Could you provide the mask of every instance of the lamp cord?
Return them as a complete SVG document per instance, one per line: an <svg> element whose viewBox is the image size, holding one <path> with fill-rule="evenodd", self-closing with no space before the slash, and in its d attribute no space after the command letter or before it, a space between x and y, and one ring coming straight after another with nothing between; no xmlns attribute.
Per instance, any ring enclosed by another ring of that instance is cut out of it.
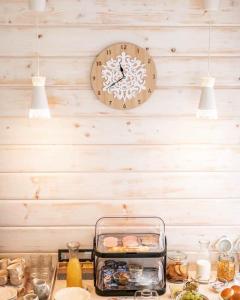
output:
<svg viewBox="0 0 240 300"><path fill-rule="evenodd" d="M38 13L36 16L36 55L37 71L37 76L39 76L40 72L40 64L39 49L39 26Z"/></svg>
<svg viewBox="0 0 240 300"><path fill-rule="evenodd" d="M211 25L209 21L209 27L208 42L208 75L210 78L210 57L211 43Z"/></svg>

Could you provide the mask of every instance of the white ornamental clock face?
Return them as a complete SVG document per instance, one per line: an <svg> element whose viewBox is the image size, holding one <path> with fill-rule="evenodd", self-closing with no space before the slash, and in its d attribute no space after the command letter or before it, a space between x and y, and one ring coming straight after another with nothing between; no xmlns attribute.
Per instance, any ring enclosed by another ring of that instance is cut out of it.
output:
<svg viewBox="0 0 240 300"><path fill-rule="evenodd" d="M132 57L125 52L123 52L115 58L116 59L112 58L106 62L103 66L102 70L103 86L103 91L107 91L110 95L111 93L115 99L120 100L126 101L136 97L137 94L146 89L145 83L146 85L145 77L147 76L146 71L145 65L136 57Z"/></svg>
<svg viewBox="0 0 240 300"><path fill-rule="evenodd" d="M91 75L91 81L92 87L97 97L104 103L112 108L123 109L127 109L135 107L146 101L154 91L156 78L155 65L147 50L133 44L127 43L117 43L103 50L96 58L93 64Z"/></svg>

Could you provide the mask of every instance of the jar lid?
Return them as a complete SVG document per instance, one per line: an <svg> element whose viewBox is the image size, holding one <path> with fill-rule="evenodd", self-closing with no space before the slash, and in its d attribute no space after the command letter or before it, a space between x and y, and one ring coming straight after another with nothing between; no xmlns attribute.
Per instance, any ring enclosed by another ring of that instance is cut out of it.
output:
<svg viewBox="0 0 240 300"><path fill-rule="evenodd" d="M183 252L178 250L174 251L170 251L168 254L168 258L175 261L180 261L185 260L187 259L187 255Z"/></svg>
<svg viewBox="0 0 240 300"><path fill-rule="evenodd" d="M236 240L234 246L235 251L238 253L240 252L240 238Z"/></svg>
<svg viewBox="0 0 240 300"><path fill-rule="evenodd" d="M233 247L233 243L231 239L226 236L222 236L216 243L215 245L215 249L221 253L227 253L232 251Z"/></svg>

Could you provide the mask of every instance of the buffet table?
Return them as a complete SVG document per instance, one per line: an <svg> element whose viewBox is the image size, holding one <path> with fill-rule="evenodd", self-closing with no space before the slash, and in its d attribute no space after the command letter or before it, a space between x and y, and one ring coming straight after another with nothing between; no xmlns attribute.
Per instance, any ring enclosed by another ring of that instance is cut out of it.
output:
<svg viewBox="0 0 240 300"><path fill-rule="evenodd" d="M106 298L111 298L115 299L120 298L127 298L131 299L134 297L102 297L98 295L96 295L94 287L93 282L92 280L86 280L84 281L83 282L84 288L85 288L91 293L92 299L93 300L100 300ZM219 300L218 294L212 292L209 286L210 285L200 285L200 292L207 296L210 300ZM57 280L55 283L54 289L53 296L52 300L54 300L54 293L58 290L62 288L66 287L66 281L64 280ZM163 300L165 299L168 300L170 299L170 293L169 289L168 284L167 282L167 290L165 294L161 296L158 297ZM190 274L194 277L194 273ZM213 272L213 279L215 275Z"/></svg>

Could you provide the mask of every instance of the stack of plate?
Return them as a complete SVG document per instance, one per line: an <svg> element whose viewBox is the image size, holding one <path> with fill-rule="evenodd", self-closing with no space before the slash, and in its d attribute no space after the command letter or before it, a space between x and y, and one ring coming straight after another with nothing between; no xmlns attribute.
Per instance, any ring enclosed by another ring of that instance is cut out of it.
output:
<svg viewBox="0 0 240 300"><path fill-rule="evenodd" d="M0 300L17 300L17 290L15 288L11 287L0 287Z"/></svg>

